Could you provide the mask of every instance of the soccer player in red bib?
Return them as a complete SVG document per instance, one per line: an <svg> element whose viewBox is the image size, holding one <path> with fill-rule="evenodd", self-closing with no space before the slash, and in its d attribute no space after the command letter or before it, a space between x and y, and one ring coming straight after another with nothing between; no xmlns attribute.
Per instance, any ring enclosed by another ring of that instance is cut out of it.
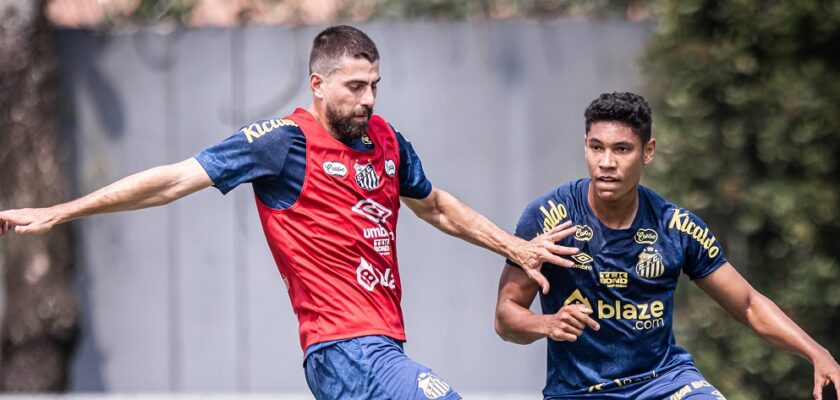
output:
<svg viewBox="0 0 840 400"><path fill-rule="evenodd" d="M257 208L270 249L285 283L299 322L300 343L305 355L305 376L317 399L448 399L461 397L430 369L405 356L402 345L406 339L401 308L401 285L396 253L396 225L401 200L418 216L444 232L499 253L519 264L546 291L548 283L538 271L544 262L572 267L572 262L561 257L578 251L554 243L574 233L567 223L528 242L508 234L446 192L433 187L424 174L420 160L408 141L381 117L372 114L379 80L379 56L375 44L362 32L346 25L326 29L315 38L310 59L309 85L313 96L312 104L285 117L263 120L247 125L222 142L183 162L151 169L124 179L77 200L47 208L0 211L0 235L12 228L19 234L47 232L53 225L94 214L144 208L165 204L212 185L224 193L243 183L252 183Z"/></svg>

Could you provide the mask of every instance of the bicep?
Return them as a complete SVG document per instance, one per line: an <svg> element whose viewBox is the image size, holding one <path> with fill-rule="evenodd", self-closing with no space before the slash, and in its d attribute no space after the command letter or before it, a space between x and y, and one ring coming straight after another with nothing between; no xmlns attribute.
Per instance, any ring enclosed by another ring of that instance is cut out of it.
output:
<svg viewBox="0 0 840 400"><path fill-rule="evenodd" d="M737 318L741 318L750 306L750 298L754 290L752 287L730 263L726 262L713 272L702 278L695 280L696 285L700 288L719 304L728 312Z"/></svg>
<svg viewBox="0 0 840 400"><path fill-rule="evenodd" d="M539 285L527 276L523 270L506 263L500 277L498 292L498 305L500 306L508 302L512 302L524 308L529 308L531 304L534 300L539 289Z"/></svg>
<svg viewBox="0 0 840 400"><path fill-rule="evenodd" d="M419 217L425 220L428 217L438 212L439 212L439 200L441 191L436 188L432 188L428 195L422 198L416 198L401 196L401 201Z"/></svg>

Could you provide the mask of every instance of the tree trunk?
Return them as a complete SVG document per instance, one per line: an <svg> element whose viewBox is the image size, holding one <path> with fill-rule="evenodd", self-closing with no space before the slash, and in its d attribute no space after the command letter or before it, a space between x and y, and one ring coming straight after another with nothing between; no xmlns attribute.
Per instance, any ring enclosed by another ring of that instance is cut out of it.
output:
<svg viewBox="0 0 840 400"><path fill-rule="evenodd" d="M40 207L66 201L70 193L68 177L62 166L59 140L56 127L56 61L53 33L44 16L44 0L0 0L0 208ZM73 228L64 223L45 235L21 236L11 233L0 239L4 265L5 308L0 331L0 390L16 392L64 391L68 385L68 367L78 334L78 304L73 291L73 281L76 258Z"/></svg>

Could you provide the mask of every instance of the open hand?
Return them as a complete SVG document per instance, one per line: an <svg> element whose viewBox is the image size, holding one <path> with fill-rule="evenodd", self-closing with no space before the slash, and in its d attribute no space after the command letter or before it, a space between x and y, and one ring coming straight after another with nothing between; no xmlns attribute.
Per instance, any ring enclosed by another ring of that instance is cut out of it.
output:
<svg viewBox="0 0 840 400"><path fill-rule="evenodd" d="M565 267L574 267L574 262L561 257L575 254L579 252L579 248L560 246L555 243L574 234L576 229L570 220L543 234L536 237L528 242L523 242L516 253L520 255L518 259L513 260L521 266L528 277L537 282L541 288L543 294L547 294L550 288L547 280L540 271L543 264L548 263Z"/></svg>

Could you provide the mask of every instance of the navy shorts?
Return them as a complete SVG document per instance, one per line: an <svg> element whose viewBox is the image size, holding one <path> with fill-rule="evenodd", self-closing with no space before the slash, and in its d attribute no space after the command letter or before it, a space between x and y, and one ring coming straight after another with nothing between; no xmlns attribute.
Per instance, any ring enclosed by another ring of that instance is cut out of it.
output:
<svg viewBox="0 0 840 400"><path fill-rule="evenodd" d="M308 352L304 364L307 383L315 398L321 400L348 399L416 399L426 400L433 399L461 399L460 395L430 369L414 361L406 356L401 343L384 336L365 336L318 346Z"/></svg>
<svg viewBox="0 0 840 400"><path fill-rule="evenodd" d="M725 398L718 390L708 383L699 371L691 365L679 366L653 378L646 378L623 384L619 384L612 382L602 385L602 390L598 390L561 396L546 396L545 400L617 400L621 399L648 400L725 400Z"/></svg>

